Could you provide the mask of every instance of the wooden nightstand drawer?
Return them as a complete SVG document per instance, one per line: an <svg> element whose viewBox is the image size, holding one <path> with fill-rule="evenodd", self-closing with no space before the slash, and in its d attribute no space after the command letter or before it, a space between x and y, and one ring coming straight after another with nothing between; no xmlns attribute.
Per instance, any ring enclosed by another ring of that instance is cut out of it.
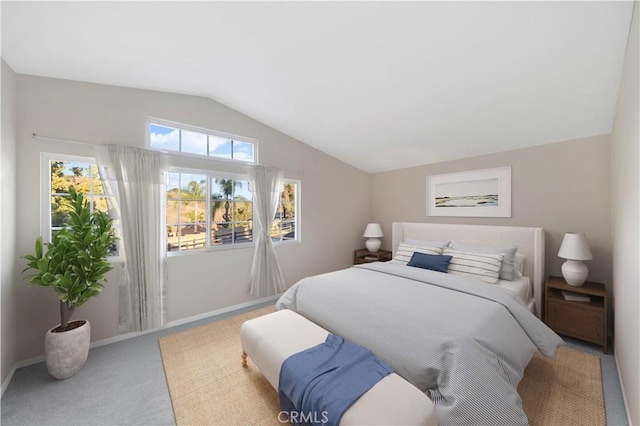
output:
<svg viewBox="0 0 640 426"><path fill-rule="evenodd" d="M602 326L604 322L604 316L603 312L582 308L578 306L573 306L566 304L560 304L550 300L549 303L549 315L548 320L550 324L554 324L571 323L569 324L579 323L597 326Z"/></svg>
<svg viewBox="0 0 640 426"><path fill-rule="evenodd" d="M590 309L586 309L575 306L570 306L566 304L561 304L550 301L548 308L547 324L554 330L559 333L573 336L596 343L604 344L604 320L602 312L596 312Z"/></svg>
<svg viewBox="0 0 640 426"><path fill-rule="evenodd" d="M545 323L557 333L602 345L605 353L607 352L607 292L603 283L586 282L580 287L571 287L561 277L551 277L546 281L545 292ZM575 293L579 295L588 296L586 301L570 300L570 295Z"/></svg>

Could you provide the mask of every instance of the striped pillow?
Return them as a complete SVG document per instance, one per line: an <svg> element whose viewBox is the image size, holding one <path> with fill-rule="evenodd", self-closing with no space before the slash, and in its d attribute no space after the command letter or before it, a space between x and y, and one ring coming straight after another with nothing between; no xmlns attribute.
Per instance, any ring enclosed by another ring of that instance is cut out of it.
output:
<svg viewBox="0 0 640 426"><path fill-rule="evenodd" d="M409 245L401 242L398 246L393 259L406 265L410 261L412 257L414 252L432 255L442 255L442 247L421 247Z"/></svg>
<svg viewBox="0 0 640 426"><path fill-rule="evenodd" d="M448 249L444 249L443 255L453 256L448 267L448 273L459 275L468 276L488 283L495 284L498 280L502 262L504 256L501 254L471 253Z"/></svg>

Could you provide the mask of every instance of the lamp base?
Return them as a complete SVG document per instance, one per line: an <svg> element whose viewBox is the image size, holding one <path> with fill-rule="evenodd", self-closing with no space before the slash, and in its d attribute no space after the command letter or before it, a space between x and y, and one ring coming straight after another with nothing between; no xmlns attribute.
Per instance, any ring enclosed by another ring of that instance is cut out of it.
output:
<svg viewBox="0 0 640 426"><path fill-rule="evenodd" d="M568 285L577 287L582 286L586 279L588 275L588 269L586 265L581 261L573 260L566 260L562 265L562 273L564 278Z"/></svg>
<svg viewBox="0 0 640 426"><path fill-rule="evenodd" d="M365 245L368 251L371 252L376 252L380 249L381 245L381 240L377 238L370 238L366 240Z"/></svg>

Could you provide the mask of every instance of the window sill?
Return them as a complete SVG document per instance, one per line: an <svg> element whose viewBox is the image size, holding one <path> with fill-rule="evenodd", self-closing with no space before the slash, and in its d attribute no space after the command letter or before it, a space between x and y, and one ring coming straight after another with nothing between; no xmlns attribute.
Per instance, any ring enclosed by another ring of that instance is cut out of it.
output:
<svg viewBox="0 0 640 426"><path fill-rule="evenodd" d="M254 243L247 244L225 245L221 245L208 248L203 248L188 250L167 252L167 257L169 258L185 256L191 255L211 253L215 252L224 251L238 250L245 249L254 249L255 245ZM281 246L287 246L295 244L300 244L300 240L288 240L274 243L274 246L276 249Z"/></svg>

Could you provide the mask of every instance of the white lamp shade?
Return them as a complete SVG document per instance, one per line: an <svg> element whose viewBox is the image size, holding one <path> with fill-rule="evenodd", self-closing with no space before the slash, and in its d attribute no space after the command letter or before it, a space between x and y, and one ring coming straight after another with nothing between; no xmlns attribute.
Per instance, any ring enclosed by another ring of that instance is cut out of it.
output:
<svg viewBox="0 0 640 426"><path fill-rule="evenodd" d="M584 233L565 233L561 246L558 253L558 256L565 259L574 260L591 260L593 257Z"/></svg>
<svg viewBox="0 0 640 426"><path fill-rule="evenodd" d="M370 238L378 238L383 237L383 233L380 224L376 223L369 223L366 228L363 237Z"/></svg>

